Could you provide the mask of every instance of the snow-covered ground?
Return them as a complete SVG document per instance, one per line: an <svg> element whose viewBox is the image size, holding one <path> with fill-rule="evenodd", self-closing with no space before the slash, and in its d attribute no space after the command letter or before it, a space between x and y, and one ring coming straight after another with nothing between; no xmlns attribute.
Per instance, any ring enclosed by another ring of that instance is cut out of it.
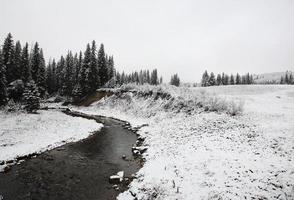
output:
<svg viewBox="0 0 294 200"><path fill-rule="evenodd" d="M191 89L168 87L153 88L149 86L135 87L127 92L111 96L100 101L89 107L80 107L74 109L93 114L98 114L122 119L130 122L134 126L147 123L138 133L146 138L143 144L148 146L148 150L144 155L146 162L142 169L137 173L137 178L131 184L129 190L119 195L118 199L134 199L131 193L136 194L137 199L259 199L294 199L294 86L289 86L253 85L249 86L243 85L241 86L228 86ZM236 102L244 102L244 114L233 116L229 114L232 107L236 107L232 100ZM170 94L169 98L157 96L158 91ZM133 90L141 91L135 94ZM218 110L214 112L208 110Z"/></svg>
<svg viewBox="0 0 294 200"><path fill-rule="evenodd" d="M0 111L0 161L12 160L19 156L27 155L33 153L37 153L45 151L61 145L68 142L77 141L88 137L92 132L100 129L103 125L98 123L93 120L90 120L77 117L72 117L58 111L40 111L39 114L11 113Z"/></svg>

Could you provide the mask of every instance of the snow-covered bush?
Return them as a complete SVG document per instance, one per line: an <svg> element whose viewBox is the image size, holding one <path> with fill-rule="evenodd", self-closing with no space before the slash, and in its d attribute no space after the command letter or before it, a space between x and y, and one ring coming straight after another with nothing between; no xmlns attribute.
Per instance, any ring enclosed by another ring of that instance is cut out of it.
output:
<svg viewBox="0 0 294 200"><path fill-rule="evenodd" d="M126 104L130 104L132 100L138 101L143 100L140 106L147 112L151 115L154 110L154 114L158 109L162 109L167 111L180 112L185 112L189 113L203 111L220 112L227 113L231 115L237 115L242 113L243 109L243 103L239 102L232 102L220 97L221 96L212 95L203 90L192 90L186 87L177 87L170 85L161 85L157 86L147 85L140 86L135 84L127 84L112 90L115 94L115 98L120 98L126 101L127 100ZM116 99L109 99L114 101ZM144 109L142 106L146 106Z"/></svg>

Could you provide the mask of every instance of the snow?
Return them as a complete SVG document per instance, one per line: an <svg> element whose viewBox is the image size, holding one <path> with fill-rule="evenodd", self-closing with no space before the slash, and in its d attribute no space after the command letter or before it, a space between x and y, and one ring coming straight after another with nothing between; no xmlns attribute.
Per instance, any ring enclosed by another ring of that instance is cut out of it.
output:
<svg viewBox="0 0 294 200"><path fill-rule="evenodd" d="M68 142L74 142L86 138L95 131L99 130L103 125L98 123L93 120L90 120L77 117L72 117L58 111L39 111L40 114L14 113L7 113L3 111L0 111L0 161L12 160L19 156L22 156L37 152L38 153L60 146Z"/></svg>
<svg viewBox="0 0 294 200"><path fill-rule="evenodd" d="M148 150L142 155L147 161L136 175L138 177L130 185L129 190L119 195L118 199L134 199L133 194L139 199L246 199L294 199L294 86L255 85L241 86L226 86L188 89L163 86L156 88L149 86L126 86L115 91L127 91L103 99L89 107L76 107L75 109L86 113L103 115L129 121L134 128L143 124L149 124L141 128L138 132L145 140L143 145L148 146ZM213 98L222 102L222 106L229 105L231 101L244 103L244 113L234 116L230 115L226 108L217 110L217 112L206 111L197 105L206 105ZM154 92L158 91L169 93L174 100L162 98L157 98ZM144 95L150 91L153 91L152 95ZM139 94L132 91L140 91ZM196 97L198 101L193 101Z"/></svg>

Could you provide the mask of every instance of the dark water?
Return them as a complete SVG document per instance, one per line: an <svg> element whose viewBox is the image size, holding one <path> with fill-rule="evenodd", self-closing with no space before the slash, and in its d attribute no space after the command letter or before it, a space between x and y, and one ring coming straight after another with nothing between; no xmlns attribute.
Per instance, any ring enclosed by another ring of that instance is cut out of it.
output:
<svg viewBox="0 0 294 200"><path fill-rule="evenodd" d="M21 164L12 166L11 170L6 173L0 173L0 195L2 195L4 200L11 200L44 199L48 200L79 199L95 200L114 199L125 187L121 186L119 191L113 189L111 184L108 183L109 176L115 174L119 171L124 171L127 177L138 171L140 167L139 160L133 158L131 150L132 145L135 144L137 138L135 134L129 130L123 128L123 123L112 119L104 118L100 118L105 125L99 132L80 142L70 143L27 160ZM126 155L128 161L122 159L122 155Z"/></svg>

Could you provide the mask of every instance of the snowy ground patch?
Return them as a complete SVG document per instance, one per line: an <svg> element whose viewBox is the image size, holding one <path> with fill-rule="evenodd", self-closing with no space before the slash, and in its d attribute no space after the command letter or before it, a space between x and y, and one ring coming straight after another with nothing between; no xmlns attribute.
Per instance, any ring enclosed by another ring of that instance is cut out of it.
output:
<svg viewBox="0 0 294 200"><path fill-rule="evenodd" d="M93 120L90 120L77 117L72 117L58 111L40 111L39 114L15 113L9 113L2 111L0 113L0 161L12 160L19 156L24 156L33 153L39 153L56 147L68 142L78 141L87 137L92 133L100 129L103 125L98 123Z"/></svg>
<svg viewBox="0 0 294 200"><path fill-rule="evenodd" d="M134 126L147 123L138 133L145 138L144 144L149 147L144 156L146 162L142 169L137 173L137 178L131 184L129 190L121 194L117 199L134 199L134 195L139 199L254 199L294 199L294 94L294 86L250 86L227 86L191 89L183 88L165 88L163 92L171 94L170 99L158 94L158 89L151 88L152 92L145 86L133 89L141 92L127 91L108 97L87 108L75 108L81 111L119 118L130 122ZM234 116L227 113L227 108L212 112L203 105L210 101L212 95L221 100L225 106L229 101L241 101L245 103L243 114ZM199 96L203 92L210 95ZM194 96L199 100L193 101ZM201 102L201 106L196 102Z"/></svg>

